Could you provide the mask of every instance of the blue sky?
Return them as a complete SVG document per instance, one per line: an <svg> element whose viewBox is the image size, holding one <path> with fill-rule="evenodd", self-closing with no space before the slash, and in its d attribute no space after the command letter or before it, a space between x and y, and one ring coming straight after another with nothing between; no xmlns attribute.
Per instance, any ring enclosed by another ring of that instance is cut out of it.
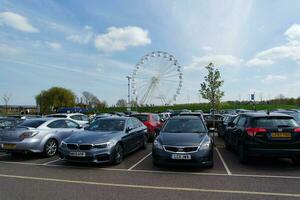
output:
<svg viewBox="0 0 300 200"><path fill-rule="evenodd" d="M135 66L142 56L150 52L160 50L174 55L182 67L183 71L183 86L176 103L191 102L203 102L197 92L205 74L204 66L212 61L218 66L225 81L223 89L225 93L224 100L248 99L250 93L255 92L258 99L267 99L275 97L280 94L290 97L300 97L299 87L300 83L300 1L271 0L259 1L222 0L204 1L157 0L145 1L134 0L122 1L85 1L67 0L63 1L37 0L0 0L0 95L7 94L11 95L11 104L35 104L34 96L42 90L55 86L61 86L71 89L79 96L85 90L92 92L100 99L105 100L111 105L121 98L127 98L127 81L125 77L133 72ZM168 84L161 89L166 91L167 96Z"/></svg>

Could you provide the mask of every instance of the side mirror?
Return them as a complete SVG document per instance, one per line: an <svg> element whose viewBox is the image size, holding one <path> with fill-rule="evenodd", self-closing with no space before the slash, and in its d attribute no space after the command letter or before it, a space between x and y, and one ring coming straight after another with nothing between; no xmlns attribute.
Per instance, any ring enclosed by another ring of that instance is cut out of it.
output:
<svg viewBox="0 0 300 200"><path fill-rule="evenodd" d="M82 129L83 127L80 123L77 127L77 129Z"/></svg>
<svg viewBox="0 0 300 200"><path fill-rule="evenodd" d="M234 127L236 125L232 122L229 122L228 125L230 127Z"/></svg>
<svg viewBox="0 0 300 200"><path fill-rule="evenodd" d="M126 130L127 133L131 131L132 129L133 131L133 127L127 127Z"/></svg>

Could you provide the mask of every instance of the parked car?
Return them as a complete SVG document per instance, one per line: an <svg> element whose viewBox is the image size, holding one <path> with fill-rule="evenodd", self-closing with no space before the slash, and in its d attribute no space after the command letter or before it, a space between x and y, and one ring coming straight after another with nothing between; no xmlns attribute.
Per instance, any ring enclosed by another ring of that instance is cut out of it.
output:
<svg viewBox="0 0 300 200"><path fill-rule="evenodd" d="M169 112L161 112L163 113L159 113L160 120L161 119L165 121L169 118L170 118L171 114L170 112Z"/></svg>
<svg viewBox="0 0 300 200"><path fill-rule="evenodd" d="M238 115L234 115L226 114L224 115L223 116L223 120L220 124L219 122L218 131L218 136L223 137L224 137L224 136L227 131L229 122L230 123L232 123L237 116Z"/></svg>
<svg viewBox="0 0 300 200"><path fill-rule="evenodd" d="M194 116L176 116L169 119L164 126L159 135L155 140L153 144L152 152L153 162L154 165L191 165L213 167L213 139L209 136L208 131L204 123L201 118Z"/></svg>
<svg viewBox="0 0 300 200"><path fill-rule="evenodd" d="M233 122L228 124L231 128L225 135L225 141L226 149L235 149L238 153L240 162L244 163L248 161L250 156L264 156L277 157L292 158L296 164L300 164L300 128L296 121L290 116L279 113L262 113L260 112L256 113L248 113L240 114Z"/></svg>
<svg viewBox="0 0 300 200"><path fill-rule="evenodd" d="M72 135L73 134L78 133L82 130L80 125L74 121L69 119L47 118L39 118L37 119L30 119L26 120L17 126L9 129L5 129L0 131L0 150L3 151L13 153L25 152L42 153L47 157L54 156L57 152L58 146L62 140Z"/></svg>
<svg viewBox="0 0 300 200"><path fill-rule="evenodd" d="M279 111L274 111L274 113L281 113L286 114L292 116L299 125L300 125L300 112L296 110L277 110Z"/></svg>
<svg viewBox="0 0 300 200"><path fill-rule="evenodd" d="M196 116L200 118L204 121L205 121L203 115L203 113L201 112L182 112L178 115L181 116Z"/></svg>
<svg viewBox="0 0 300 200"><path fill-rule="evenodd" d="M90 126L85 128L85 131L81 134L74 135L64 140L59 147L59 156L63 159L68 161L77 162L100 163L109 163L118 164L122 162L123 156L140 148L146 148L147 142L147 127L137 119L132 117L110 117L99 119L93 122Z"/></svg>
<svg viewBox="0 0 300 200"><path fill-rule="evenodd" d="M88 116L85 115L81 113L60 113L58 114L59 113L55 114L47 115L48 118L65 118L74 120L74 121L83 126L87 126L89 124L89 120Z"/></svg>
<svg viewBox="0 0 300 200"><path fill-rule="evenodd" d="M158 114L146 113L141 113L137 114L132 114L131 117L134 117L138 119L147 127L148 131L148 141L153 142L157 134L161 128L163 124L163 123L160 119L159 115Z"/></svg>
<svg viewBox="0 0 300 200"><path fill-rule="evenodd" d="M219 127L219 123L220 125L223 121L223 116L219 114L203 114L204 120L205 118L206 126L209 128L213 128L217 129Z"/></svg>
<svg viewBox="0 0 300 200"><path fill-rule="evenodd" d="M4 118L0 118L0 129L4 129L14 127L16 126L23 121L25 121L20 119L8 117L2 117Z"/></svg>

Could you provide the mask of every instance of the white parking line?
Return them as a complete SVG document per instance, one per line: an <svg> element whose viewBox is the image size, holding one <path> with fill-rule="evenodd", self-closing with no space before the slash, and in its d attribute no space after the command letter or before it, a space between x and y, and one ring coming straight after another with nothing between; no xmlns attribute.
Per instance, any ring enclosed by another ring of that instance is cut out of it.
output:
<svg viewBox="0 0 300 200"><path fill-rule="evenodd" d="M133 165L128 169L129 171L133 169L134 168L148 157L153 153L151 152L148 154L136 163Z"/></svg>
<svg viewBox="0 0 300 200"><path fill-rule="evenodd" d="M232 175L232 174L227 165L225 161L222 156L217 147L215 147L215 149L219 157L223 164L224 168L225 168L228 175Z"/></svg>
<svg viewBox="0 0 300 200"><path fill-rule="evenodd" d="M53 160L42 164L44 165L48 165L56 162L62 160L60 158L55 160Z"/></svg>
<svg viewBox="0 0 300 200"><path fill-rule="evenodd" d="M90 185L103 186L110 187L129 188L133 189L158 190L176 191L193 192L217 193L230 194L241 194L248 195L269 196L291 197L300 197L300 194L292 193L283 193L275 192L277 193L269 192L250 191L240 190L229 190L215 189L197 188L175 187L160 186L142 185L129 184L107 183L103 182L83 181L76 180L60 179L50 178L44 177L22 176L14 175L0 174L0 177L5 178L11 178L25 180L31 180L47 182L66 183L73 184Z"/></svg>
<svg viewBox="0 0 300 200"><path fill-rule="evenodd" d="M134 169L130 170L126 169L110 168L96 168L92 167L72 166L62 165L52 164L48 164L48 165L36 163L24 162L1 161L0 161L0 163L8 164L27 165L36 166L53 167L70 168L91 169L107 171L115 171L135 173L143 173L164 174L169 174L188 175L209 176L218 176L239 177L243 177L260 178L264 178L285 179L299 179L300 181L300 176L287 176L273 175L253 174L234 174L230 175L226 173L215 173L195 172L179 172L169 171L149 170L142 170Z"/></svg>

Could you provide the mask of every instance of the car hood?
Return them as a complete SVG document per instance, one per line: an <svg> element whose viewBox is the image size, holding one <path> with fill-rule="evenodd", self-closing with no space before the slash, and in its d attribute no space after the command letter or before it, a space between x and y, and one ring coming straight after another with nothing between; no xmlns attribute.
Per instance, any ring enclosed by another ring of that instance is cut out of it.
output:
<svg viewBox="0 0 300 200"><path fill-rule="evenodd" d="M207 135L205 134L207 133L176 133L162 132L161 134L160 132L159 138L162 145L179 146L198 146Z"/></svg>
<svg viewBox="0 0 300 200"><path fill-rule="evenodd" d="M111 140L116 139L123 133L121 132L110 132L92 131L83 131L78 134L75 134L64 140L64 142L68 143L83 144L91 144L107 142Z"/></svg>

